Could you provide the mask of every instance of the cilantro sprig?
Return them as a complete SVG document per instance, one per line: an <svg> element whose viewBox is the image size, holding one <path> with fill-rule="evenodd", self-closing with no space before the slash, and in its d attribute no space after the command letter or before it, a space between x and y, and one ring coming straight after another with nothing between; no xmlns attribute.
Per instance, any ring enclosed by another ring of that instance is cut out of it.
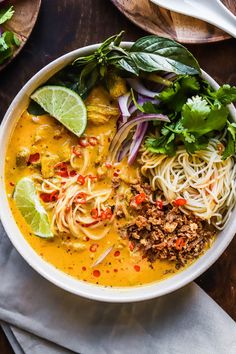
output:
<svg viewBox="0 0 236 354"><path fill-rule="evenodd" d="M0 65L13 55L13 53L15 46L19 46L20 42L16 35L11 31L3 30L2 31L0 27ZM0 25L4 25L7 21L11 19L14 14L14 11L13 6L8 7L10 8L0 10Z"/></svg>
<svg viewBox="0 0 236 354"><path fill-rule="evenodd" d="M236 101L236 88L229 85L223 85L216 91L204 80L199 76L193 76L185 75L177 78L172 86L167 88L160 93L158 97L162 103L155 109L160 113L168 114L172 122L163 124L160 137L156 138L147 138L145 143L147 148L153 152L166 154L171 156L175 154L177 147L180 143L184 144L186 150L190 153L206 148L210 139L214 136L225 135L225 149L222 158L224 159L236 153L236 123L230 123L229 118L229 111L227 105ZM143 107L146 112L156 108L150 104Z"/></svg>

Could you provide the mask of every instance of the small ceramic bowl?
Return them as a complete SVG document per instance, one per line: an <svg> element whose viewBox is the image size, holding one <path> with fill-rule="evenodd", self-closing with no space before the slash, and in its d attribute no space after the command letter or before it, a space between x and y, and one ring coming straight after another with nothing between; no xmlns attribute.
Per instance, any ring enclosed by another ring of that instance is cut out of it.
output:
<svg viewBox="0 0 236 354"><path fill-rule="evenodd" d="M4 118L0 128L0 198L1 202L0 215L3 225L12 243L28 264L44 277L56 285L72 293L91 299L109 302L134 302L153 298L167 294L176 290L184 286L192 281L205 271L216 261L226 248L234 236L236 228L236 208L233 212L229 222L224 230L218 234L215 242L209 250L193 264L181 272L164 281L156 282L141 286L123 288L113 287L114 288L100 286L87 283L74 278L64 273L42 259L31 247L27 242L17 226L10 210L5 189L4 172L4 168L7 146L11 135L18 120L23 112L27 107L30 95L41 85L57 72L76 58L80 56L85 56L97 49L100 44L96 44L73 51L61 57L49 64L32 77L16 96L9 108ZM212 87L217 88L218 84L206 73L202 71L202 76L210 83ZM232 118L236 121L236 111L233 105L229 107ZM132 43L128 42L124 42L122 46L129 47Z"/></svg>

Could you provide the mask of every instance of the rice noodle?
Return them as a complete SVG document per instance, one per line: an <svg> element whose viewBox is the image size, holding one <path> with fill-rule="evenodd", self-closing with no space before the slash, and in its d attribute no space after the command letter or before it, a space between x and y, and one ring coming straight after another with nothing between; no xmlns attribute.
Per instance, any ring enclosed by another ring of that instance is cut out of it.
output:
<svg viewBox="0 0 236 354"><path fill-rule="evenodd" d="M180 148L174 157L152 153L144 148L141 157L141 171L144 176L148 177L153 190L161 190L167 202L172 202L177 198L184 198L188 203L180 207L183 212L187 214L192 213L214 225L219 230L223 229L229 218L236 201L236 167L234 158L230 157L224 161L218 150L219 144L223 145L218 139L212 139L205 151L198 151L192 155L188 154L184 148Z"/></svg>

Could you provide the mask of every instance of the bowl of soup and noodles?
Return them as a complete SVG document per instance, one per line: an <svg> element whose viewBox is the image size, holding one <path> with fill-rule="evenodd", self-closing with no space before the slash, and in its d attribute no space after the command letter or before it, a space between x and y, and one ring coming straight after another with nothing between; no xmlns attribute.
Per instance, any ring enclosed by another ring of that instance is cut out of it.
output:
<svg viewBox="0 0 236 354"><path fill-rule="evenodd" d="M122 43L122 49L116 41L114 51L121 56L115 65L102 64L99 68L94 54L101 45L94 45L73 51L52 62L36 74L19 92L7 112L1 126L1 187L1 220L12 243L28 263L45 278L67 291L92 299L114 302L138 301L163 295L184 286L205 271L222 253L232 239L235 231L235 190L234 131L235 109L226 98L231 89L226 85L219 92L217 83L205 72L199 72L198 65L185 49L183 56L187 56L188 65L180 60L168 70L164 58L163 71L155 67L146 69L132 53L132 43ZM127 63L133 60L134 69L125 69ZM72 76L73 80L68 84L67 78ZM112 55L107 53L107 63Z"/></svg>

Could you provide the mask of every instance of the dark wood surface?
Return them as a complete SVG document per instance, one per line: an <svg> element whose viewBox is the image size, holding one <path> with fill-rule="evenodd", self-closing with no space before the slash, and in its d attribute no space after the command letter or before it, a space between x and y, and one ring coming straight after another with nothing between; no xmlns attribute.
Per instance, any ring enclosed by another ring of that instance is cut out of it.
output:
<svg viewBox="0 0 236 354"><path fill-rule="evenodd" d="M11 20L6 22L3 26L5 30L9 30L15 33L20 41L19 47L16 47L14 51L12 56L6 61L0 65L0 71L14 59L19 53L21 51L29 37L31 33L37 19L41 3L41 0L13 0L8 3L14 6L15 12Z"/></svg>
<svg viewBox="0 0 236 354"><path fill-rule="evenodd" d="M127 20L115 7L109 0L43 0L38 21L28 42L18 57L5 69L0 74L0 118L1 120L12 99L28 79L42 67L59 56L73 49L86 45L99 42L122 29L126 30L125 40L135 40L146 33ZM236 237L221 258L204 274L196 281L231 317L236 319L236 264L235 260L236 250ZM204 45L188 46L200 62L201 67L221 83L226 82L236 85L236 39L231 39L220 43ZM0 354L7 354L12 352L3 335L0 331Z"/></svg>
<svg viewBox="0 0 236 354"><path fill-rule="evenodd" d="M230 37L228 34L213 26L203 21L167 10L156 5L149 0L111 0L126 17L143 29L151 33L162 36L173 38L183 43L208 43L222 40ZM235 15L236 13L236 4L235 0L221 0Z"/></svg>

